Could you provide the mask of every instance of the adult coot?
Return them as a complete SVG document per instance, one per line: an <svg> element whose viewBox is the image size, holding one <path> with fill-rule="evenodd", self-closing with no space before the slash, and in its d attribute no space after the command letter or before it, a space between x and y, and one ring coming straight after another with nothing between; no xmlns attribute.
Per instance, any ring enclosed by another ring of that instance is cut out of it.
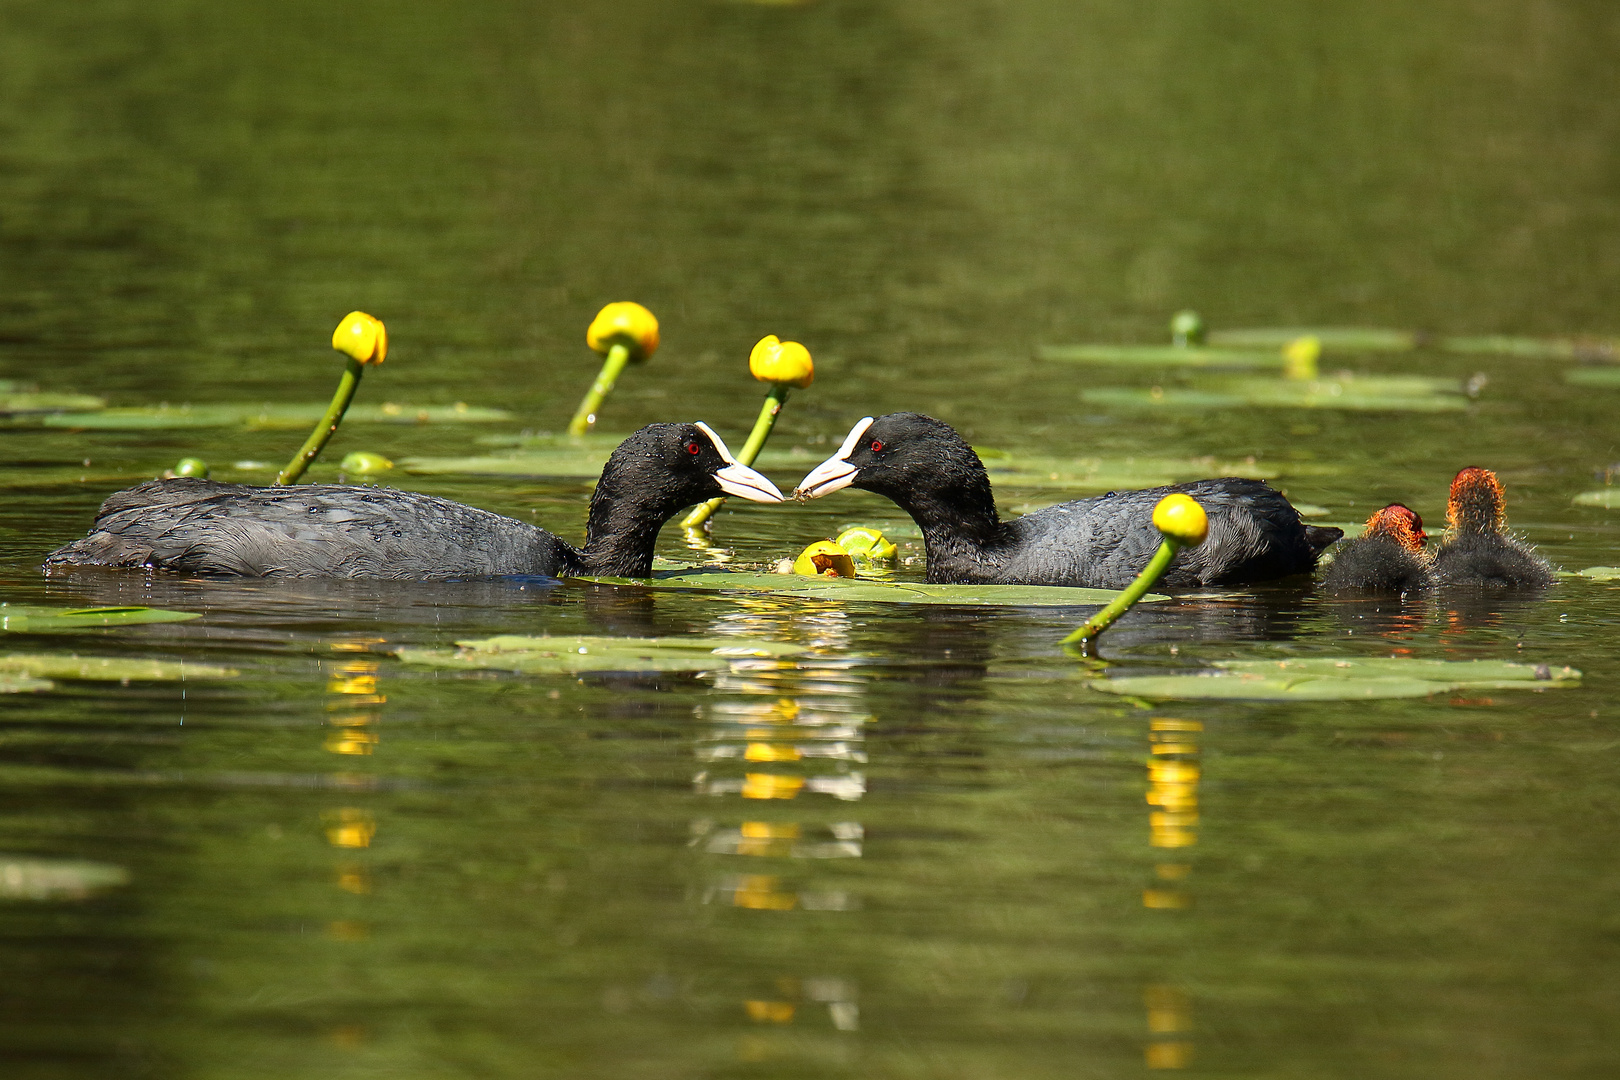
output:
<svg viewBox="0 0 1620 1080"><path fill-rule="evenodd" d="M774 504L784 497L766 477L734 460L721 438L705 424L653 424L631 435L610 456L591 500L584 549L577 549L547 531L519 521L432 496L401 490L339 485L257 487L186 478L151 481L117 493L105 500L88 536L48 555L45 570L76 566L139 567L217 576L285 576L430 580L489 575L577 575L648 576L660 527L683 507L723 494Z"/></svg>
<svg viewBox="0 0 1620 1080"><path fill-rule="evenodd" d="M1435 567L1440 584L1519 588L1539 588L1551 585L1555 579L1554 569L1527 544L1507 534L1503 487L1493 471L1471 467L1460 470L1452 482L1447 508L1448 535L1435 555Z"/></svg>
<svg viewBox="0 0 1620 1080"><path fill-rule="evenodd" d="M1433 586L1436 581L1432 555L1425 550L1426 535L1419 515L1404 505L1395 502L1377 511L1368 519L1364 535L1337 546L1323 578L1323 585L1331 591L1361 590L1402 593Z"/></svg>
<svg viewBox="0 0 1620 1080"><path fill-rule="evenodd" d="M1341 529L1306 526L1284 496L1259 481L1236 478L1211 479L1153 489L1121 492L1060 504L1005 523L999 519L986 470L970 446L948 424L913 412L859 420L835 455L806 475L794 495L812 499L850 485L884 495L906 510L923 531L928 559L927 580L938 583L1008 583L1119 588L1131 582L1163 540L1151 522L1154 505L1166 494L1182 491L1197 500L1209 516L1209 535L1201 545L1181 551L1161 581L1173 586L1249 583L1311 571L1323 549L1343 535Z"/></svg>

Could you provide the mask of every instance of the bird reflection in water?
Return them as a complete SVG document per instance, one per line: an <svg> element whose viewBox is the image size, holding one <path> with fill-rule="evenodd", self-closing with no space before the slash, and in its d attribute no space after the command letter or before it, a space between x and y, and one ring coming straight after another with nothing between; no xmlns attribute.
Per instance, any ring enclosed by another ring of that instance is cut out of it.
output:
<svg viewBox="0 0 1620 1080"><path fill-rule="evenodd" d="M1149 723L1150 757L1148 763L1149 844L1165 855L1180 853L1180 857L1166 858L1155 863L1153 882L1142 891L1144 908L1176 911L1190 906L1192 900L1186 888L1192 869L1184 854L1197 843L1199 765L1197 760L1198 738L1204 727L1200 721L1168 717L1153 717ZM1191 1029L1190 998L1173 987L1161 984L1149 986L1144 993L1150 1039L1145 1048L1145 1063L1149 1069L1183 1069L1192 1062L1193 1043L1183 1036Z"/></svg>
<svg viewBox="0 0 1620 1080"><path fill-rule="evenodd" d="M871 719L863 703L863 679L847 659L851 622L839 605L788 605L768 599L742 602L740 608L715 620L708 633L796 641L809 646L809 653L791 660L742 661L713 677L715 696L698 704L694 713L703 726L693 752L698 764L693 791L711 805L691 824L689 846L731 865L704 890L703 901L770 918L855 910L860 902L845 889L820 887L804 880L807 863L863 857L865 826L842 807L864 798L865 728ZM842 978L772 975L742 1002L742 1015L758 1026L806 1023L811 1005L837 1031L855 1031L860 1024L854 984ZM751 1036L738 1046L738 1057L755 1061L770 1056L769 1044Z"/></svg>

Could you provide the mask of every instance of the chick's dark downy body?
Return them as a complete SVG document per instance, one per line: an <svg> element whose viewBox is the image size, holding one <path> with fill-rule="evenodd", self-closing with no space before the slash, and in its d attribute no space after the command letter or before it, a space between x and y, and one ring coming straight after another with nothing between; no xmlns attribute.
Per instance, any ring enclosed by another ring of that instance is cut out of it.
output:
<svg viewBox="0 0 1620 1080"><path fill-rule="evenodd" d="M341 485L249 486L189 478L151 481L113 494L103 504L87 537L49 554L44 565L48 571L77 566L143 568L224 577L328 577L409 580L429 580L498 575L648 575L659 527L683 507L728 492L767 501L781 500L767 479L733 462L721 441L703 424L650 425L628 438L611 456L591 501L585 548L577 549L537 526L440 498L409 491Z"/></svg>
<svg viewBox="0 0 1620 1080"><path fill-rule="evenodd" d="M1195 498L1209 517L1209 533L1203 544L1180 551L1161 581L1170 586L1228 585L1269 580L1311 571L1322 549L1342 534L1340 530L1306 526L1284 496L1258 480L1229 477L1105 495L1056 505L1007 522L999 519L987 473L976 453L948 424L919 414L901 412L858 424L838 454L807 476L799 489L812 497L849 484L885 496L907 511L924 532L930 583L1004 583L1122 588L1138 574L1164 539L1152 524L1153 508L1165 495L1180 492Z"/></svg>

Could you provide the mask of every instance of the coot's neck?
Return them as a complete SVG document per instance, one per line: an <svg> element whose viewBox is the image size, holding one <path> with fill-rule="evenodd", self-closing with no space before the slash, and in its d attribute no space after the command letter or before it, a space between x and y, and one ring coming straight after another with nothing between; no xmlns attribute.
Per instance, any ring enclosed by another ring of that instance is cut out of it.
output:
<svg viewBox="0 0 1620 1080"><path fill-rule="evenodd" d="M661 527L682 507L697 500L679 498L659 484L643 485L615 470L610 466L601 477L592 498L587 525L586 543L579 556L583 574L598 576L650 577L655 546Z"/></svg>
<svg viewBox="0 0 1620 1080"><path fill-rule="evenodd" d="M1006 559L1005 545L1010 541L1008 526L1000 522L988 477L976 459L972 468L958 469L945 481L883 492L910 515L924 535L930 582L980 582Z"/></svg>

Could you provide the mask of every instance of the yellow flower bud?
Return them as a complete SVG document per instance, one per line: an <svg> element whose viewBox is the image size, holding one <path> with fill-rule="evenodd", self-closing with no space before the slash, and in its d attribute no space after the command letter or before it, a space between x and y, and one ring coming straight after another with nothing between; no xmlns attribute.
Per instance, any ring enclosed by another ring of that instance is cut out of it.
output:
<svg viewBox="0 0 1620 1080"><path fill-rule="evenodd" d="M814 369L811 355L805 346L796 342L782 342L774 335L767 335L753 347L749 360L750 373L759 381L777 384L786 384L801 388L810 387L814 377Z"/></svg>
<svg viewBox="0 0 1620 1080"><path fill-rule="evenodd" d="M606 355L615 344L623 344L629 349L631 361L639 363L647 360L658 348L660 343L657 319L648 309L638 303L625 301L611 303L603 307L589 326L586 339L590 348L600 354Z"/></svg>
<svg viewBox="0 0 1620 1080"><path fill-rule="evenodd" d="M1162 498L1155 507L1152 518L1154 526L1168 539L1183 546L1196 546L1206 538L1208 530L1208 520L1206 512L1192 497L1181 493L1175 493Z"/></svg>
<svg viewBox="0 0 1620 1080"><path fill-rule="evenodd" d="M1311 380L1318 377L1318 362L1323 350L1322 344L1319 338L1313 335L1306 335L1291 341L1284 347L1283 352L1285 359L1284 373L1288 379Z"/></svg>
<svg viewBox="0 0 1620 1080"><path fill-rule="evenodd" d="M854 526L839 533L834 542L854 556L872 560L889 560L895 558L897 551L896 545L885 537L881 531L873 528L861 526Z"/></svg>
<svg viewBox="0 0 1620 1080"><path fill-rule="evenodd" d="M832 541L819 541L808 546L793 563L793 573L804 576L832 576L853 578L857 575L853 560L847 551Z"/></svg>
<svg viewBox="0 0 1620 1080"><path fill-rule="evenodd" d="M386 328L381 321L363 312L353 311L343 319L334 332L332 342L334 349L349 355L362 364L381 364L385 360L388 346Z"/></svg>

